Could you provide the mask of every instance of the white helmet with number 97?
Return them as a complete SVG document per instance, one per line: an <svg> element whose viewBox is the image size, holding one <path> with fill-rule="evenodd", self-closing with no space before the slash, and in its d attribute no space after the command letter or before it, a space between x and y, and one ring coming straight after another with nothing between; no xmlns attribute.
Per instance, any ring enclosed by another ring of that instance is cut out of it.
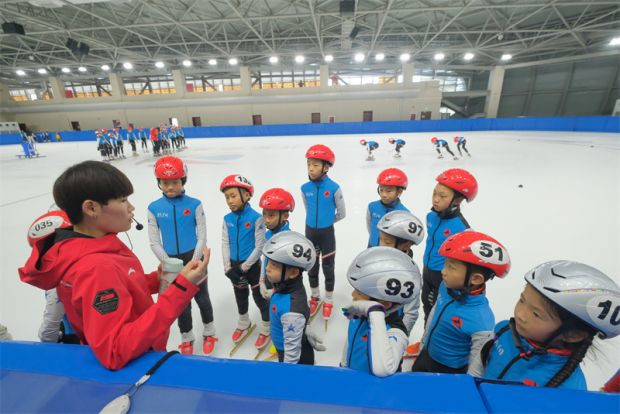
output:
<svg viewBox="0 0 620 414"><path fill-rule="evenodd" d="M424 240L425 234L424 227L421 221L413 214L407 211L394 210L384 215L377 224L377 229L397 238L413 242L414 245L418 245Z"/></svg>
<svg viewBox="0 0 620 414"><path fill-rule="evenodd" d="M352 262L347 272L347 278L354 289L376 300L381 300L401 304L405 304L410 302L420 295L421 284L421 275L418 267L408 255L392 247L379 246L369 248L360 253Z"/></svg>
<svg viewBox="0 0 620 414"><path fill-rule="evenodd" d="M311 269L315 263L316 259L316 252L313 243L301 234L293 231L283 231L275 235L269 240L265 244L263 248L263 254L270 260L289 266L300 268L307 271Z"/></svg>

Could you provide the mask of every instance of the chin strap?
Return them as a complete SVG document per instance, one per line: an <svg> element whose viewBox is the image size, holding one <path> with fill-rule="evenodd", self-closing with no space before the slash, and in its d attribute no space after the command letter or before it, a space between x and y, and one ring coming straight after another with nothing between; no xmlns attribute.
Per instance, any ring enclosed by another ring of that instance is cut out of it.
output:
<svg viewBox="0 0 620 414"><path fill-rule="evenodd" d="M565 325L561 326L549 336L549 337L544 343L540 344L526 338L524 338L517 332L515 318L510 318L509 325L515 347L520 351L519 356L527 361L533 355L542 355L548 353L563 355L570 355L571 351L566 349L562 349L550 348L550 344L560 335L571 328ZM522 339L525 339L533 348L529 350L525 350L522 344Z"/></svg>
<svg viewBox="0 0 620 414"><path fill-rule="evenodd" d="M443 219L444 218L448 218L446 217L452 216L458 212L460 208L459 204L455 204L454 202L456 198L456 194L454 194L450 202L449 206L445 209L441 211L437 211L438 216Z"/></svg>
<svg viewBox="0 0 620 414"><path fill-rule="evenodd" d="M458 301L464 300L468 295L476 295L480 294L484 292L486 288L485 284L486 282L478 286L470 285L470 281L472 273L472 266L470 263L466 263L466 275L464 281L464 289L447 289L450 296L454 299ZM486 280L490 280L495 276L493 275Z"/></svg>

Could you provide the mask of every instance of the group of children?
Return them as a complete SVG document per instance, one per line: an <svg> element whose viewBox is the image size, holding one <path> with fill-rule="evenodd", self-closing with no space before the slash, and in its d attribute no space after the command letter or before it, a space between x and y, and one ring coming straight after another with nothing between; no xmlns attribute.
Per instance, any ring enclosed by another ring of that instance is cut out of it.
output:
<svg viewBox="0 0 620 414"><path fill-rule="evenodd" d="M169 154L175 151L180 151L186 147L184 132L182 128L174 125L168 126L161 124L159 127L134 129L131 125L125 130L119 127L109 130L105 128L95 130L98 149L102 157L102 160L107 162L119 158L126 158L124 152L124 142L128 141L131 146L133 156L138 156L137 145L139 139L141 143L141 148L143 152L149 152L147 143L150 139L155 157L164 154Z"/></svg>
<svg viewBox="0 0 620 414"><path fill-rule="evenodd" d="M612 337L620 334L620 288L608 277L590 266L570 261L545 262L525 275L526 286L515 308L514 318L497 324L485 294L487 282L507 276L511 263L506 247L487 234L471 230L461 213L462 201L473 202L479 189L476 179L464 169L450 169L437 176L425 227L399 200L408 185L408 176L398 168L387 168L377 177L379 199L368 204L366 220L369 233L367 248L354 258L345 275L353 288L352 303L343 310L349 322L340 366L384 376L400 371L404 354L415 358L412 372L468 373L482 378L512 381L529 385L586 389L585 379L579 365L595 336ZM160 271L145 275L136 257L115 236L130 227L134 209L126 198L134 191L127 177L110 165L88 161L69 168L54 184L54 199L73 226L58 218L55 232L32 240L33 254L20 272L21 280L47 290L55 288L74 332L82 343L88 343L104 366L118 368L148 349L165 349L169 326L177 317L182 336L181 353L193 353L195 338L192 329L190 298L194 297L202 317L203 354L212 353L217 341L205 275L211 252L206 246L206 225L201 201L184 194L188 168L181 159L169 156L156 160L155 177L163 196L148 206L149 237L154 254L163 262L172 257L182 260L185 267L154 304L149 295L159 290ZM336 244L333 224L347 216L341 187L327 175L335 163L335 155L326 145L313 145L305 154L309 181L300 186L306 213L304 234L290 230L288 220L295 207L293 195L281 188L268 189L259 200L260 213L249 204L255 190L249 179L235 173L224 178L219 187L231 212L224 216L222 228L222 256L225 274L230 280L238 311L238 323L232 334L233 343L243 343L256 327L248 313L250 291L261 316L255 347L260 350L273 341L280 362L314 364L314 350L324 350L321 335L310 328L310 319L320 311L326 321L332 318ZM420 346L408 347L408 337L418 317L420 300L423 308L425 329ZM413 259L412 247L420 245L427 234L422 273ZM323 297L319 288L319 269L322 265L325 283ZM309 299L303 283L303 273L307 271L311 289Z"/></svg>
<svg viewBox="0 0 620 414"><path fill-rule="evenodd" d="M453 157L454 161L459 159L451 150L447 141L436 137L432 137L431 142L435 147L439 159L443 158L441 151L442 148ZM369 141L361 139L359 143L367 148L367 161L373 161L375 160L373 152L379 147L379 143L373 140ZM400 152L402 148L406 143L403 139L388 138L388 143L394 145L394 151L393 158L401 158L401 154ZM455 136L454 141L457 145L457 149L461 158L463 155L463 151L470 157L472 157L466 147L467 140L462 136Z"/></svg>

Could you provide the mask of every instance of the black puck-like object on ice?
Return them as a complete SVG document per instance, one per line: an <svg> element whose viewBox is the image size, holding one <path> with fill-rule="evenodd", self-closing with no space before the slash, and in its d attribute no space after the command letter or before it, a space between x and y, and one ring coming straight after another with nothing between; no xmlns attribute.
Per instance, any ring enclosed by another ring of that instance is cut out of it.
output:
<svg viewBox="0 0 620 414"><path fill-rule="evenodd" d="M521 184L518 185L519 188L523 188L523 185Z"/></svg>

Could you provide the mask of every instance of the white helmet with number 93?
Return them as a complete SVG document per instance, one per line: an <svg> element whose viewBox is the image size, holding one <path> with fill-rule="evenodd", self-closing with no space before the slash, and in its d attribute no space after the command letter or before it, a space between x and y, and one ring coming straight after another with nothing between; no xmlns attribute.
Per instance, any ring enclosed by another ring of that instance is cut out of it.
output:
<svg viewBox="0 0 620 414"><path fill-rule="evenodd" d="M352 287L371 298L401 304L405 304L410 302L420 295L421 284L421 275L418 267L408 255L392 247L379 246L369 248L360 253L352 262L347 272L347 277Z"/></svg>

